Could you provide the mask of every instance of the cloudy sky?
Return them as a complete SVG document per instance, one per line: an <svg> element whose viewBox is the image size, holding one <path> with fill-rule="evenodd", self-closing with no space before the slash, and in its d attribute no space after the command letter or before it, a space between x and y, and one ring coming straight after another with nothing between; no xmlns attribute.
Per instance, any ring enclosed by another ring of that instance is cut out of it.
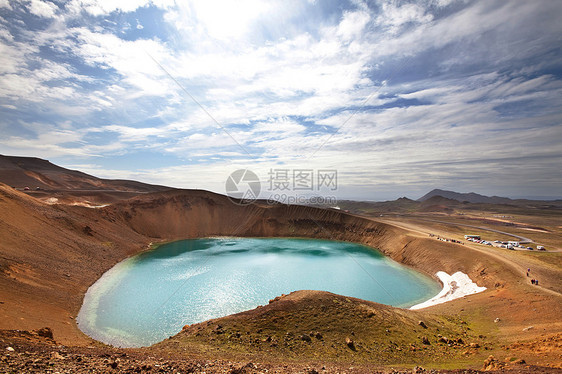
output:
<svg viewBox="0 0 562 374"><path fill-rule="evenodd" d="M415 199L434 188L513 197L562 197L562 1L476 1L434 0L403 1L285 0L208 0L186 1L162 0L0 0L0 154L34 156L102 177L132 179L184 188L202 188L224 193L228 174L243 167L254 171L266 186L271 171L296 170L337 170L338 198L381 200L407 196Z"/></svg>

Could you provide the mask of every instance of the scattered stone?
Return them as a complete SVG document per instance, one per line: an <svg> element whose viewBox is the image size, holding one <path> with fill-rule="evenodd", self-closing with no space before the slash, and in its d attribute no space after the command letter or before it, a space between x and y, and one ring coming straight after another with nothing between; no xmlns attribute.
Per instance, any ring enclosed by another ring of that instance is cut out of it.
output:
<svg viewBox="0 0 562 374"><path fill-rule="evenodd" d="M14 352L15 350L13 347L9 346L5 349L9 352Z"/></svg>
<svg viewBox="0 0 562 374"><path fill-rule="evenodd" d="M89 226L85 226L83 229L83 231L86 235L93 236L93 229Z"/></svg>
<svg viewBox="0 0 562 374"><path fill-rule="evenodd" d="M355 351L356 349L354 342L351 338L347 337L346 336L345 342L347 346L351 349Z"/></svg>
<svg viewBox="0 0 562 374"><path fill-rule="evenodd" d="M427 328L426 324L422 321L420 320L418 323L418 325L422 327L427 329Z"/></svg>
<svg viewBox="0 0 562 374"><path fill-rule="evenodd" d="M448 338L441 336L440 338L439 336L438 342L445 343L447 344L449 342Z"/></svg>
<svg viewBox="0 0 562 374"><path fill-rule="evenodd" d="M52 330L48 327L44 327L36 331L39 336L51 339L53 339L53 334Z"/></svg>
<svg viewBox="0 0 562 374"><path fill-rule="evenodd" d="M502 369L504 366L501 362L497 360L494 356L490 355L484 362L483 366L483 370L487 371L494 370Z"/></svg>
<svg viewBox="0 0 562 374"><path fill-rule="evenodd" d="M428 345L430 345L431 344L429 340L426 336L422 336L421 339L423 344Z"/></svg>
<svg viewBox="0 0 562 374"><path fill-rule="evenodd" d="M307 334L302 334L304 335L301 335L300 339L307 342L311 342L312 341L311 337Z"/></svg>
<svg viewBox="0 0 562 374"><path fill-rule="evenodd" d="M63 357L59 352L53 352L52 351L51 356L52 359L61 360L65 359L64 355Z"/></svg>
<svg viewBox="0 0 562 374"><path fill-rule="evenodd" d="M426 372L426 371L423 367L419 366L415 366L412 371L413 374L417 374Z"/></svg>
<svg viewBox="0 0 562 374"><path fill-rule="evenodd" d="M500 318L497 318L493 321L496 323L500 322Z"/></svg>
<svg viewBox="0 0 562 374"><path fill-rule="evenodd" d="M469 346L471 348L480 348L480 345L477 343L470 343Z"/></svg>
<svg viewBox="0 0 562 374"><path fill-rule="evenodd" d="M517 359L515 360L511 363L516 364L522 365L527 363L526 362L524 359L523 359Z"/></svg>
<svg viewBox="0 0 562 374"><path fill-rule="evenodd" d="M269 304L273 303L274 302L278 301L287 295L283 294L280 296L278 296L274 298L269 300Z"/></svg>
<svg viewBox="0 0 562 374"><path fill-rule="evenodd" d="M109 366L113 369L117 369L119 365L120 361L118 358L117 359L110 363Z"/></svg>
<svg viewBox="0 0 562 374"><path fill-rule="evenodd" d="M321 333L317 332L315 335L316 339L321 340L323 339L323 335Z"/></svg>
<svg viewBox="0 0 562 374"><path fill-rule="evenodd" d="M221 325L217 325L214 329L214 333L219 334L223 334L224 332L224 330L223 330Z"/></svg>
<svg viewBox="0 0 562 374"><path fill-rule="evenodd" d="M528 331L535 328L533 327L535 326L530 326L525 328L521 331Z"/></svg>

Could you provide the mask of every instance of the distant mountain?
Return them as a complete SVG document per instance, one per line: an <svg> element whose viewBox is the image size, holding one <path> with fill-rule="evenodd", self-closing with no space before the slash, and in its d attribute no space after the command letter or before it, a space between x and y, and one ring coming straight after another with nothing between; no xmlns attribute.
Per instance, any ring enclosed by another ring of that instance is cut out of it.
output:
<svg viewBox="0 0 562 374"><path fill-rule="evenodd" d="M375 213L380 214L391 212L400 212L415 211L421 203L404 197L397 199L398 200L379 202L358 201L348 200L342 200L338 201L338 205L341 209L352 213L370 215Z"/></svg>
<svg viewBox="0 0 562 374"><path fill-rule="evenodd" d="M541 210L547 210L552 211L562 209L562 200L552 200L548 201L540 200L531 200L519 199L515 200L501 197L489 197L473 193L466 193L466 194L443 190L436 189L417 200L412 200L404 197L391 201L378 202L342 200L338 202L338 206L343 210L355 214L378 217L390 214L435 213L439 213L452 214L456 212L461 212L473 209L507 213L511 214L531 209L536 211ZM470 205L465 203L470 201Z"/></svg>
<svg viewBox="0 0 562 374"><path fill-rule="evenodd" d="M478 194L473 192L469 193L460 193L452 191L438 189L434 189L416 201L423 202L437 196L439 196L447 199L454 200L461 202L477 203L500 204L508 204L513 202L513 200L508 198L495 196L491 197L486 196Z"/></svg>
<svg viewBox="0 0 562 374"><path fill-rule="evenodd" d="M55 165L48 161L43 159L31 157L19 157L0 155L0 182L19 189L23 189L27 187L31 190L39 189L46 190L84 190L138 192L153 192L169 190L169 187L154 185L128 180L115 180L99 178L79 171L71 170Z"/></svg>

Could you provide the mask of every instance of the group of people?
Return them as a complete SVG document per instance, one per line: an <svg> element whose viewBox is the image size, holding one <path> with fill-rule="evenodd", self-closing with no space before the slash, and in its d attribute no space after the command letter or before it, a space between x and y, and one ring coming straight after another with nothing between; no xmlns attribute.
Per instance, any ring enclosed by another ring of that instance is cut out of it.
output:
<svg viewBox="0 0 562 374"><path fill-rule="evenodd" d="M531 279L531 284L536 285L540 284L539 283L538 279L533 279L535 278ZM527 270L527 277L529 277L529 274L531 270L529 267Z"/></svg>
<svg viewBox="0 0 562 374"><path fill-rule="evenodd" d="M431 233L430 232L429 237L436 237L437 239L438 240L447 242L451 242L461 244L465 244L461 241L453 239L443 238L437 235Z"/></svg>

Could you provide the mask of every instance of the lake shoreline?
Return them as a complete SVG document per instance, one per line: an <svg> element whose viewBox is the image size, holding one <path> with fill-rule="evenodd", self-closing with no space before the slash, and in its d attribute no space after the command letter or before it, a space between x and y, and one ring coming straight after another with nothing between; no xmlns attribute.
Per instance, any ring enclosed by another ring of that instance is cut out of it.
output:
<svg viewBox="0 0 562 374"><path fill-rule="evenodd" d="M176 333L183 325L198 323L253 309L280 295L302 290L316 290L353 297L396 307L408 305L436 294L439 289L436 282L425 274L398 263L365 245L343 241L302 238L245 238L220 236L163 243L149 251L144 251L121 262L106 272L88 290L77 318L80 329L96 340L119 347L139 347L154 344ZM150 310L161 310L157 315ZM160 317L161 313L166 315L165 320Z"/></svg>

